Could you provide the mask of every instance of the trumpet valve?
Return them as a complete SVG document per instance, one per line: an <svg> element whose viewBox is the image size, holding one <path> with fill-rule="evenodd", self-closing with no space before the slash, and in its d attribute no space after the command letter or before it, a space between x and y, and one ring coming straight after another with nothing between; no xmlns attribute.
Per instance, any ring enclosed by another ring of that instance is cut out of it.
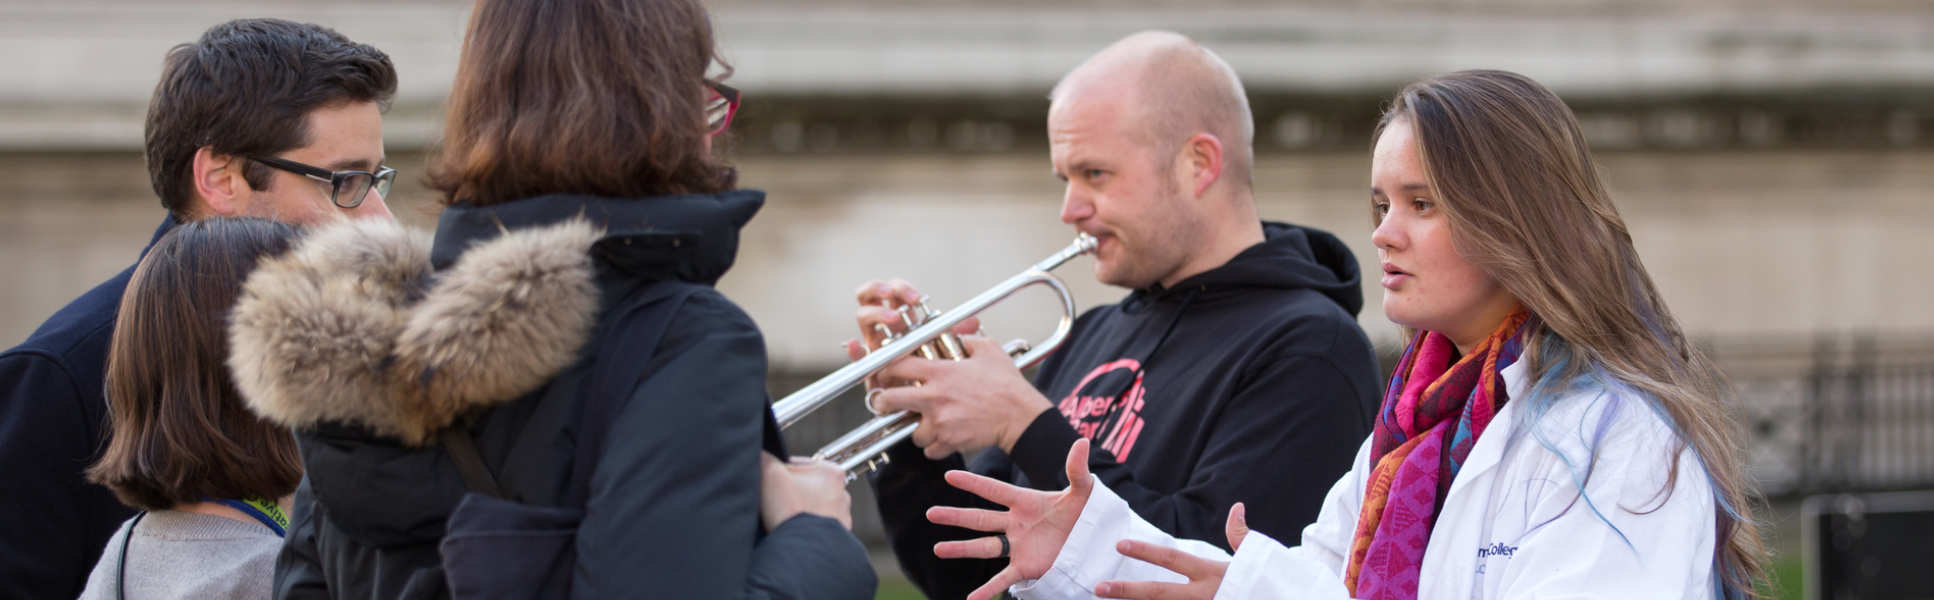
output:
<svg viewBox="0 0 1934 600"><path fill-rule="evenodd" d="M968 353L956 334L950 332L944 332L937 336L932 344L941 356L951 360L962 360L968 358ZM922 323L940 317L945 311L936 311L929 306L928 299L923 297L918 305L918 313L923 316Z"/></svg>
<svg viewBox="0 0 1934 600"><path fill-rule="evenodd" d="M1030 351L1033 346L1027 339L1016 338L1003 344L1003 350L1011 357L1017 357Z"/></svg>

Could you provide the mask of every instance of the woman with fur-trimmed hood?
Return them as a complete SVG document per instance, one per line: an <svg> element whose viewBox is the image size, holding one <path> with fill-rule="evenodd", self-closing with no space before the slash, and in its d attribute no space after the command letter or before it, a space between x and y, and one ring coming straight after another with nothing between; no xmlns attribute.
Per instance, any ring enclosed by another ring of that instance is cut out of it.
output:
<svg viewBox="0 0 1934 600"><path fill-rule="evenodd" d="M764 389L765 351L752 319L712 287L734 262L739 232L764 202L762 192L734 189L734 172L712 156L712 143L738 108L738 92L722 84L708 16L696 1L607 0L551 4L484 0L474 9L431 178L445 205L434 237L387 222L361 221L324 226L252 275L231 320L232 371L254 411L296 430L307 475L296 493L286 548L276 564L276 597L435 597L472 595L706 598L761 597L871 598L876 581L864 550L847 529L850 501L837 467L776 462L779 445Z"/></svg>

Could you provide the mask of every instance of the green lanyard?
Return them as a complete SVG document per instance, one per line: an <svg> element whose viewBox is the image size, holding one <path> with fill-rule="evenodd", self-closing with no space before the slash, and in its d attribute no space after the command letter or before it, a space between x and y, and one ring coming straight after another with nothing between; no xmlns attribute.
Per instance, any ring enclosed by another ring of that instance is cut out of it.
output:
<svg viewBox="0 0 1934 600"><path fill-rule="evenodd" d="M260 498L245 498L240 500L213 498L209 498L205 500L222 504L240 511L250 516L275 532L278 537L285 537L289 521L286 515L276 503Z"/></svg>

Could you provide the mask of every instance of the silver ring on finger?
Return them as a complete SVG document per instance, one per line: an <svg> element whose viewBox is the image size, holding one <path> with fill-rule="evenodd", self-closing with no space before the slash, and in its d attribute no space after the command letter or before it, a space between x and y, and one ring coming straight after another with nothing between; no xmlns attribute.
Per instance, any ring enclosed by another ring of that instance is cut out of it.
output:
<svg viewBox="0 0 1934 600"><path fill-rule="evenodd" d="M874 416L881 416L882 412L875 406L875 398L886 390L883 388L869 388L864 399L864 404L867 410Z"/></svg>

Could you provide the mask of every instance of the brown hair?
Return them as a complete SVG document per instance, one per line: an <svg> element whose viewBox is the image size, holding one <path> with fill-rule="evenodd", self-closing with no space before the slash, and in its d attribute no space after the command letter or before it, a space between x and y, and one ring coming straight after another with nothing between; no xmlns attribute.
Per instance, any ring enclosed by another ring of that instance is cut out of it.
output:
<svg viewBox="0 0 1934 600"><path fill-rule="evenodd" d="M239 19L211 27L195 42L176 46L168 52L146 116L145 151L152 187L166 210L186 221L193 192L192 163L197 150L205 146L222 155L272 155L309 143L308 112L348 102L388 103L398 84L390 57L376 48L351 41L327 27L274 19ZM267 166L249 162L242 175L252 189L265 189L271 172Z"/></svg>
<svg viewBox="0 0 1934 600"><path fill-rule="evenodd" d="M293 492L301 477L300 458L291 431L261 419L247 408L224 363L229 349L225 322L242 284L258 259L285 251L298 233L292 225L256 218L214 218L179 225L156 242L136 268L124 294L112 336L105 382L110 436L105 454L86 472L89 480L109 487L124 504L154 511L209 498L278 498Z"/></svg>
<svg viewBox="0 0 1934 600"><path fill-rule="evenodd" d="M707 153L704 104L708 96L707 66L717 61L708 14L696 0L579 0L564 2L480 1L473 12L446 112L443 140L429 167L429 184L442 193L444 204L492 205L551 192L619 197L720 192L733 186L734 172Z"/></svg>
<svg viewBox="0 0 1934 600"><path fill-rule="evenodd" d="M1763 570L1764 551L1752 514L1753 492L1743 464L1742 434L1727 412L1733 396L1723 376L1685 336L1640 261L1629 232L1601 180L1574 114L1554 93L1523 75L1499 71L1465 71L1416 82L1399 92L1377 126L1376 138L1391 124L1412 127L1430 188L1450 222L1455 249L1516 297L1542 323L1527 335L1525 358L1532 382L1573 382L1597 370L1651 398L1679 433L1681 451L1689 445L1707 470L1718 509L1714 566L1729 597L1750 593ZM1674 460L1660 499L1668 495L1680 473Z"/></svg>

